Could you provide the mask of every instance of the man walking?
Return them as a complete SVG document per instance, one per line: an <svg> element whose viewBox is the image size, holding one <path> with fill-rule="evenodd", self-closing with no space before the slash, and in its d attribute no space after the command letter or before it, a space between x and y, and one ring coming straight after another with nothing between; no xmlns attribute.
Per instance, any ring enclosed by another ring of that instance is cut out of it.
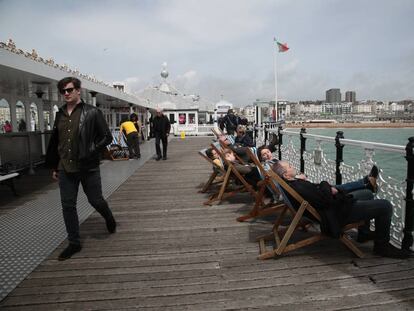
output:
<svg viewBox="0 0 414 311"><path fill-rule="evenodd" d="M140 152L139 139L139 135L138 130L134 123L135 118L136 114L131 114L130 119L123 122L122 123L120 127L119 137L118 138L118 142L122 141L121 140L122 134L124 132L126 136L127 140L127 143L129 151L129 158L131 159L135 158L137 159L141 157Z"/></svg>
<svg viewBox="0 0 414 311"><path fill-rule="evenodd" d="M167 152L168 138L170 130L170 123L168 119L163 113L162 109L157 107L156 111L156 115L153 119L153 126L154 134L156 141L155 140L156 150L157 155L156 160L159 161L162 157L163 161L167 159ZM161 156L160 140L162 141L163 151Z"/></svg>
<svg viewBox="0 0 414 311"><path fill-rule="evenodd" d="M112 136L101 111L95 107L84 102L81 98L81 81L73 77L66 77L58 82L58 90L64 97L65 104L57 111L53 130L46 156L46 165L53 169L52 177L59 182L60 193L64 220L68 236L69 246L59 255L58 260L65 260L81 250L79 230L79 222L76 207L79 184L81 183L89 202L105 219L107 230L111 233L116 232L116 222L109 207L102 194L100 170L99 168L100 154L103 150L112 140Z"/></svg>

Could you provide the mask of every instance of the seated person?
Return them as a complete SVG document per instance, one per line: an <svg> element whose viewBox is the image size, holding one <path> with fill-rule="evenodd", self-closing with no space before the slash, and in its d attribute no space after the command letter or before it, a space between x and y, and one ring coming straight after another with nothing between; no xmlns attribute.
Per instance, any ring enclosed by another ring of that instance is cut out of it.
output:
<svg viewBox="0 0 414 311"><path fill-rule="evenodd" d="M206 154L217 166L222 167L223 167L223 164L219 157L218 153L213 148L209 148L206 150Z"/></svg>
<svg viewBox="0 0 414 311"><path fill-rule="evenodd" d="M278 161L271 169L280 176L297 192L315 208L320 214L322 218L321 227L322 232L333 237L338 238L342 227L347 224L362 221L369 221L373 218L375 222L374 245L374 253L381 256L395 258L408 258L408 253L395 247L389 243L392 212L392 206L390 202L384 199L370 200L360 200L353 197L352 194L345 194L325 181L318 184L313 183L301 178L296 178L296 171L287 161ZM299 204L292 198L292 203L296 202L296 208Z"/></svg>
<svg viewBox="0 0 414 311"><path fill-rule="evenodd" d="M238 125L236 129L236 133L237 135L235 139L235 144L245 147L255 147L255 145L252 139L249 135L246 134L246 126L244 125Z"/></svg>
<svg viewBox="0 0 414 311"><path fill-rule="evenodd" d="M262 179L258 170L257 167L251 164L246 164L244 165L239 162L236 158L232 150L226 148L223 152L225 157L227 161L231 162L237 171L245 178L247 182L251 185L257 190L257 186L258 182Z"/></svg>
<svg viewBox="0 0 414 311"><path fill-rule="evenodd" d="M358 180L340 185L336 185L335 187L348 193L354 191L363 189L367 189L375 193L377 192L377 178L379 173L377 165L373 165L370 174ZM262 164L265 170L271 169L273 165L279 161L272 153L270 147L266 146L262 146L258 148L258 156L259 160ZM298 178L307 179L306 175L300 174L295 177Z"/></svg>

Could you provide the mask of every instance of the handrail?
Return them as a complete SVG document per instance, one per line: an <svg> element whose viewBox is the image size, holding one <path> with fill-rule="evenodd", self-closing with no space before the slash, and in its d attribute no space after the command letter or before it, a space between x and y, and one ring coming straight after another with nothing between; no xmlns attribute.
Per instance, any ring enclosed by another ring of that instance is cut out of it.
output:
<svg viewBox="0 0 414 311"><path fill-rule="evenodd" d="M382 143L367 141L356 140L340 138L341 144L352 146L362 147L366 149L373 149L386 151L395 152L402 154L405 154L405 146ZM335 137L330 137L321 135L311 134L306 133L302 135L306 138L312 138L323 141L330 142L335 142ZM299 138L300 132L296 132L287 130L282 130L283 134L293 135L297 135Z"/></svg>

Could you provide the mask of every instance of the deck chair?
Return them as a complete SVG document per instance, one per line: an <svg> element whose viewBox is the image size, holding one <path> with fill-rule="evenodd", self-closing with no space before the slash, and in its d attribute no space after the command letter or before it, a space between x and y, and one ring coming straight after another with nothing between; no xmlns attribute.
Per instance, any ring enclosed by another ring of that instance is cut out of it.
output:
<svg viewBox="0 0 414 311"><path fill-rule="evenodd" d="M129 159L129 155L128 148L126 143L126 139L124 133L121 137L121 141L118 141L119 133L119 131L112 131L112 140L111 144L107 146L107 151L110 159L115 161L120 160L127 160Z"/></svg>
<svg viewBox="0 0 414 311"><path fill-rule="evenodd" d="M255 165L257 167L262 178L262 180L258 185L257 197L256 198L255 203L250 212L244 215L237 218L238 221L242 222L253 218L262 217L275 214L281 210L285 205L282 201L277 200L268 204L264 204L265 191L267 187L275 197L279 197L279 192L272 188L270 179L266 173L264 168L259 160L257 156L257 147L252 147L247 149L247 153L250 159Z"/></svg>
<svg viewBox="0 0 414 311"><path fill-rule="evenodd" d="M223 153L219 143L215 143L210 145L219 155L224 164L225 168L225 173L223 181L220 188L218 192L214 193L204 204L207 205L211 205L213 202L218 201L217 204L219 204L226 198L233 196L238 193L245 192L249 192L256 200L257 194L253 187L249 184L246 180L235 168L232 163L226 160ZM230 183L232 182L237 185L234 189L230 189Z"/></svg>
<svg viewBox="0 0 414 311"><path fill-rule="evenodd" d="M198 192L203 193L204 193L208 191L212 186L223 183L221 182L223 181L216 181L216 177L221 176L225 176L226 172L224 168L224 166L220 166L213 162L213 160L208 157L206 153L207 148L206 148L199 151L199 155L209 162L212 165L213 171L210 176L208 180L204 185L202 189Z"/></svg>
<svg viewBox="0 0 414 311"><path fill-rule="evenodd" d="M265 240L270 236L259 238L259 244L260 254L257 259L266 259L281 255L288 252L313 244L328 237L319 231L313 234L312 236L290 243L289 242L294 234L305 219L305 212L309 214L314 219L310 220L321 224L321 217L317 210L291 187L279 176L271 170L265 172L271 180L274 187L278 188L283 197L285 207L276 221L273 227L272 234L276 248L270 251L266 250ZM346 225L342 228L342 232L340 236L339 240L359 258L363 258L364 254L352 241L345 232L363 225L365 222L359 222ZM291 212L293 216L288 227L281 230L280 226L282 222L283 218L287 211ZM288 194L301 205L299 207L296 211L289 198Z"/></svg>

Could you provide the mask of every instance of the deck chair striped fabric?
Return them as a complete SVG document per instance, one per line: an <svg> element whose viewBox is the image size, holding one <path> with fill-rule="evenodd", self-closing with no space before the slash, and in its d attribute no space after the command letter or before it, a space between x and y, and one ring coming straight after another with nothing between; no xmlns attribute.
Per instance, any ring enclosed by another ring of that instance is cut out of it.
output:
<svg viewBox="0 0 414 311"><path fill-rule="evenodd" d="M129 155L128 148L126 143L126 139L124 134L122 134L121 141L118 141L119 134L119 130L117 131L114 130L111 132L112 136L112 140L111 144L107 146L107 150L109 155L110 160L127 160L129 159Z"/></svg>
<svg viewBox="0 0 414 311"><path fill-rule="evenodd" d="M290 243L294 233L295 233L300 225L303 229L309 221L315 221L318 225L321 221L321 217L317 210L313 207L278 175L271 170L265 172L273 183L270 184L282 194L285 206L275 223L272 232L269 236L259 238L259 246L260 252L259 259L266 259L281 255L287 252L291 251L313 244L318 241L329 238L320 231L313 233L311 237L306 238ZM348 224L342 228L342 233L339 240L359 258L363 258L364 254L351 240L345 232L365 224L362 222ZM287 211L291 212L293 217L290 221L289 226L285 229L280 228L283 219ZM273 250L267 252L265 242L269 237L273 239L275 246ZM299 203L299 208L295 208L292 203L291 198ZM311 220L304 215L306 213L312 216Z"/></svg>

